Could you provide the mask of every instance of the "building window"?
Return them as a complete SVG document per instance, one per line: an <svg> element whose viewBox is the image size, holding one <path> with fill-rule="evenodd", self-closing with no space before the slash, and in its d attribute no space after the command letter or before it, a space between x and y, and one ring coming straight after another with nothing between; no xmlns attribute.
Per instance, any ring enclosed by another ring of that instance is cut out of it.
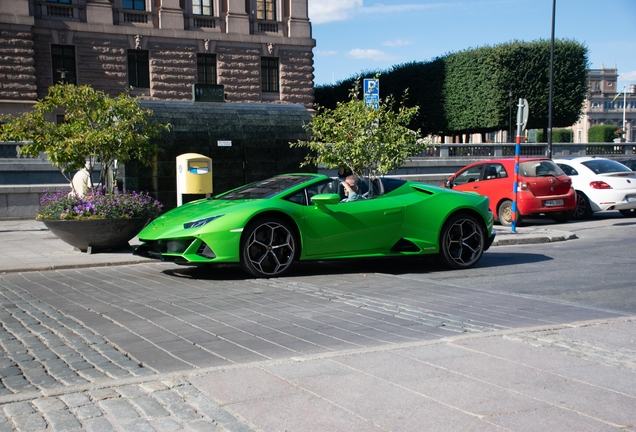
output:
<svg viewBox="0 0 636 432"><path fill-rule="evenodd" d="M211 1L213 0L192 0L192 6L193 14L198 15L213 16L213 11Z"/></svg>
<svg viewBox="0 0 636 432"><path fill-rule="evenodd" d="M71 4L71 0L46 0L47 3L52 3L67 4Z"/></svg>
<svg viewBox="0 0 636 432"><path fill-rule="evenodd" d="M216 84L216 55L210 54L197 54L197 84Z"/></svg>
<svg viewBox="0 0 636 432"><path fill-rule="evenodd" d="M279 92L279 63L277 58L271 58L263 57L261 61L261 70L262 92Z"/></svg>
<svg viewBox="0 0 636 432"><path fill-rule="evenodd" d="M137 88L150 88L149 59L148 51L140 50L128 50L128 70L129 86Z"/></svg>
<svg viewBox="0 0 636 432"><path fill-rule="evenodd" d="M67 83L76 85L76 76L75 53L74 46L64 45L52 45L51 49L52 69L53 83Z"/></svg>
<svg viewBox="0 0 636 432"><path fill-rule="evenodd" d="M123 0L123 9L145 11L146 9L145 4L145 0Z"/></svg>
<svg viewBox="0 0 636 432"><path fill-rule="evenodd" d="M257 19L262 20L276 21L276 8L275 6L276 0L256 0L256 9Z"/></svg>

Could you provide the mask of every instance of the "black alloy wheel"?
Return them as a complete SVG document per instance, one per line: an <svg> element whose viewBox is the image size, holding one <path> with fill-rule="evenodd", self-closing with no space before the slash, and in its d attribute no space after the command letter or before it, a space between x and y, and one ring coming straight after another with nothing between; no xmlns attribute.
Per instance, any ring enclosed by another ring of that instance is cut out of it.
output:
<svg viewBox="0 0 636 432"><path fill-rule="evenodd" d="M294 230L289 227L287 223L275 218L264 218L253 221L246 227L241 245L241 266L248 273L256 277L277 277L283 275L294 261L296 253L297 241Z"/></svg>
<svg viewBox="0 0 636 432"><path fill-rule="evenodd" d="M486 237L486 227L478 219L471 215L462 213L458 213L451 216L445 224L442 230L440 238L440 250L439 259L445 266L451 269L465 269L474 266L480 259L483 254Z"/></svg>

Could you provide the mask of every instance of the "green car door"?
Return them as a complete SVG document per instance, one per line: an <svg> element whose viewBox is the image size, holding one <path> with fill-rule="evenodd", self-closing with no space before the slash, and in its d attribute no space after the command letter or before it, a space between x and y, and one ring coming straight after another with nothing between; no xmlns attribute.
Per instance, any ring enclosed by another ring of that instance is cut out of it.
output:
<svg viewBox="0 0 636 432"><path fill-rule="evenodd" d="M322 205L309 205L304 208L303 247L304 255L309 258L321 256L352 256L368 254L378 251L385 251L392 246L404 216L404 206L389 197L376 197L378 198Z"/></svg>

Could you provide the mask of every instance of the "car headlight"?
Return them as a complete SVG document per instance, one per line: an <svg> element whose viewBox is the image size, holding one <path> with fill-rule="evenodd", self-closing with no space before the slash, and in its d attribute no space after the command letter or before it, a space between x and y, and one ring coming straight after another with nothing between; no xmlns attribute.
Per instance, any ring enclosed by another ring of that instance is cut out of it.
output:
<svg viewBox="0 0 636 432"><path fill-rule="evenodd" d="M203 226L212 221L224 215L217 215L210 217L206 218L195 221L189 222L184 224L184 229L195 228L197 228Z"/></svg>

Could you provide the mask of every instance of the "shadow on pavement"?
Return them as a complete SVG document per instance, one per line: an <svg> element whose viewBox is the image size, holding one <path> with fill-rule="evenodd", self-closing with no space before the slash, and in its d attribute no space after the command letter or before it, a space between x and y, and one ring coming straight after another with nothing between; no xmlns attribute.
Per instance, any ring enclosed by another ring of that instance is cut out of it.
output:
<svg viewBox="0 0 636 432"><path fill-rule="evenodd" d="M436 262L433 256L428 257L407 257L356 259L321 261L306 261L294 263L285 277L319 276L324 275L367 273L384 273L393 275L414 274L422 274L454 271L445 268ZM165 275L181 278L207 280L246 280L252 278L242 271L239 264L228 264L224 265L211 265L194 267L186 266L163 270ZM522 253L494 253L486 252L475 268L493 268L521 264L536 263L553 259L542 254ZM456 271L470 272L470 269Z"/></svg>

